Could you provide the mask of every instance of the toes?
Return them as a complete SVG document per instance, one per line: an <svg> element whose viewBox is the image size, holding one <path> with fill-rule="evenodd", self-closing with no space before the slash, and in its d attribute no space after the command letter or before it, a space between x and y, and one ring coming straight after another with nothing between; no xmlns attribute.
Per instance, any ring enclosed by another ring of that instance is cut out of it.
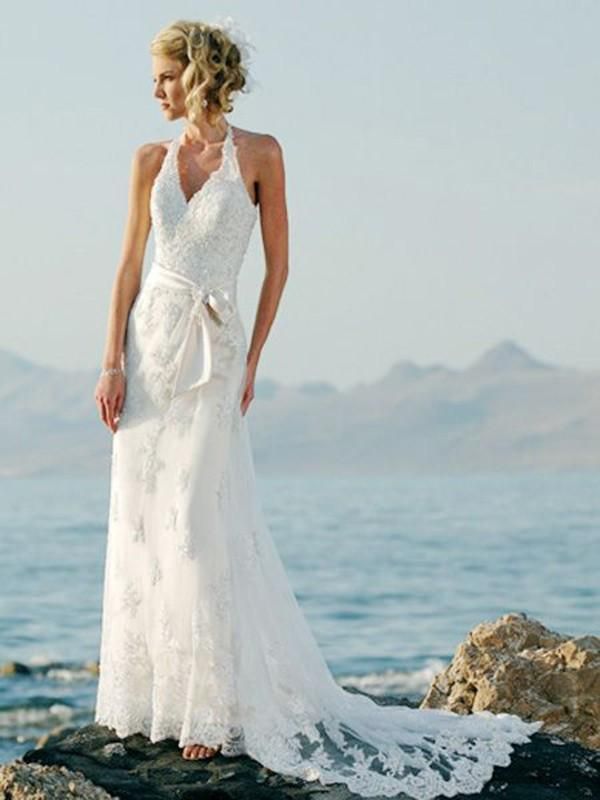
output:
<svg viewBox="0 0 600 800"><path fill-rule="evenodd" d="M206 758L214 756L220 750L220 746L215 747L202 745L185 745L182 752L183 758L190 759Z"/></svg>

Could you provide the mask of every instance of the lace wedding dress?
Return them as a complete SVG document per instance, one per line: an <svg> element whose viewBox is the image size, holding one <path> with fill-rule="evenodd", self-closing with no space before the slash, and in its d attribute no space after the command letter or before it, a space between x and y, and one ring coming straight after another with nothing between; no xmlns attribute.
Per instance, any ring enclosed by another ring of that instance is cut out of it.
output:
<svg viewBox="0 0 600 800"><path fill-rule="evenodd" d="M127 382L122 416L113 437L109 520L105 567L99 679L94 720L113 729L120 738L140 731L153 742L171 737L184 744L221 745L223 755L247 754L273 771L327 784L339 782L365 797L405 794L419 800L479 792L492 775L494 765L508 765L513 744L526 742L542 723L527 723L514 715L483 712L463 716L448 711L379 705L365 696L345 691L333 678L296 599L260 508L246 418L240 412L248 341L236 306L236 281L257 215L241 175L232 129L228 126L220 166L187 203L181 187L178 161L179 137L172 140L152 189L150 204L157 254L130 312L125 343Z"/></svg>

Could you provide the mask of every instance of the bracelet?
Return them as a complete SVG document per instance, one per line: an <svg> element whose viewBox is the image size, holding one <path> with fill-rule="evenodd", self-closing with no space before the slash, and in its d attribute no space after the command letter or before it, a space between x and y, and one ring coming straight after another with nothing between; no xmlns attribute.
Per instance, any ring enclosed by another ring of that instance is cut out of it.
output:
<svg viewBox="0 0 600 800"><path fill-rule="evenodd" d="M105 375L113 375L124 374L124 370L121 368L105 368L101 370L100 375L101 377Z"/></svg>

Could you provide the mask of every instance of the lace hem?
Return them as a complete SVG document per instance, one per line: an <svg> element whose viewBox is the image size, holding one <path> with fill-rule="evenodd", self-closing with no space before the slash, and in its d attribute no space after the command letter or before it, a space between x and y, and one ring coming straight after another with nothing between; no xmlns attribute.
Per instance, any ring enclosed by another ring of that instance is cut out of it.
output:
<svg viewBox="0 0 600 800"><path fill-rule="evenodd" d="M185 736L181 735L181 723L174 720L157 728L148 717L116 723L110 714L97 713L96 722L112 728L120 738L140 732L154 742L168 738L177 740L180 747L195 743L221 747L223 756L248 755L278 774L324 785L343 784L351 791L364 797L405 795L416 800L479 793L492 776L495 766L508 766L515 744L529 743L531 735L541 727L541 722L526 722L512 714L495 714L485 711L462 715L437 710L408 708L401 706L379 706L368 698L353 694L350 702L368 700L369 717L362 720L363 732L332 718L314 724L308 719L292 721L271 720L246 732L241 726L207 719L197 723ZM371 741L365 740L365 725L370 726ZM387 745L373 744L387 738ZM433 729L430 733L422 732L424 726Z"/></svg>

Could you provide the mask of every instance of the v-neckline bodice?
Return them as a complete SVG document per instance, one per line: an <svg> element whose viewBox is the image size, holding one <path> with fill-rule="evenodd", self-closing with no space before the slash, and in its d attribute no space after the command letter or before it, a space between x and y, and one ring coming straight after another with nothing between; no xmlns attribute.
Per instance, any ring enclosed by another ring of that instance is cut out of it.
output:
<svg viewBox="0 0 600 800"><path fill-rule="evenodd" d="M175 180L178 191L187 209L203 192L206 186L220 175L225 169L229 156L230 146L232 142L232 130L231 126L228 122L222 145L221 161L219 166L209 174L208 178L204 182L197 190L193 192L189 199L185 196L181 181L181 175L179 167L179 152L181 145L181 134L173 140L174 145L173 154L173 163Z"/></svg>

